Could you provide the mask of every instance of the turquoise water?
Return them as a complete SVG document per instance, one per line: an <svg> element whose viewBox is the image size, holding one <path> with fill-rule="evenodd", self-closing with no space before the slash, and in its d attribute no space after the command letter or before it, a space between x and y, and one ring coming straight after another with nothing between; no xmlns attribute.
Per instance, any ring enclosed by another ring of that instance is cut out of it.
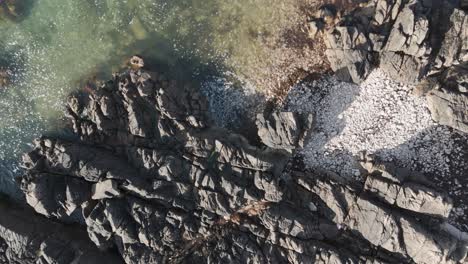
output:
<svg viewBox="0 0 468 264"><path fill-rule="evenodd" d="M118 70L130 55L142 54L150 67L165 72L171 77L197 83L213 76L219 76L227 72L243 73L245 64L268 55L262 49L264 38L275 34L279 25L286 24L294 7L295 0L87 0L30 0L26 9L16 21L0 20L0 67L7 67L14 73L10 85L0 91L0 166L15 161L22 152L27 151L33 139L44 133L57 131L63 125L62 108L67 95L72 91L83 88L85 80L109 78L112 71ZM1 183L0 189L12 183L9 175L6 183Z"/></svg>

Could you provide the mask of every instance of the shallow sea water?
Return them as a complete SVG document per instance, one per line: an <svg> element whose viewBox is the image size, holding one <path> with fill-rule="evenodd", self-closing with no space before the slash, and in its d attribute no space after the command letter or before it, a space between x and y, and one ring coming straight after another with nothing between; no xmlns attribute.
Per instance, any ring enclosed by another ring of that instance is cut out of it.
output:
<svg viewBox="0 0 468 264"><path fill-rule="evenodd" d="M25 10L15 22L0 18L0 67L6 67L14 72L11 84L0 91L0 192L10 193L14 189L13 176L18 175L17 162L21 153L28 150L33 139L45 133L53 133L63 127L62 108L68 93L83 88L87 79L105 79L110 77L112 71L118 70L129 56L136 54L144 54L145 61L151 68L164 72L172 78L199 83L209 78L222 76L227 71L242 72L242 67L249 59L261 56L261 36L274 34L277 26L285 23L293 9L294 0L77 0L28 0Z"/></svg>

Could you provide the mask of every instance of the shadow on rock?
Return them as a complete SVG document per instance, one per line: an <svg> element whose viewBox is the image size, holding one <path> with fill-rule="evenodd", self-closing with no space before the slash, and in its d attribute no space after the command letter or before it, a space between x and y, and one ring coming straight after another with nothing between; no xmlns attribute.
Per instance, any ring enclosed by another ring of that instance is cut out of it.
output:
<svg viewBox="0 0 468 264"><path fill-rule="evenodd" d="M392 161L401 167L400 159L411 160L411 164L414 170L422 172L427 179L433 183L433 187L448 193L453 200L455 209L452 212L450 219L456 226L466 232L468 231L467 221L468 209L465 205L468 195L468 191L464 187L468 182L466 177L468 170L468 154L467 135L454 131L450 134L446 134L446 129L442 130L440 126L435 126L420 132L404 143L394 148L377 150L374 154L378 157L398 157ZM442 145L436 141L442 140L442 138L452 138L452 140L443 140L450 143L450 145ZM428 163L424 163L423 160L432 160ZM427 157L422 159L419 157Z"/></svg>
<svg viewBox="0 0 468 264"><path fill-rule="evenodd" d="M242 136L212 125L206 118L206 102L199 92L190 87L166 80L156 73L130 70L117 75L91 95L88 101L81 102L73 96L69 101L67 113L79 142L46 137L36 140L34 150L24 155L23 164L27 171L20 181L27 200L38 213L61 220L76 211L80 211L84 217L89 237L101 249L116 247L127 263L191 263L210 262L263 263L358 262L363 259L383 263L454 263L466 257L466 246L461 239L440 227L452 207L449 199L428 187L406 179L400 170L392 170L365 157L361 160L369 171L364 186L353 185L307 172L284 169L289 158L282 149L258 148L250 145ZM277 114L265 119L267 140L297 140L299 136L286 137L284 132L297 130L292 119L285 123L282 115ZM149 119L141 104L148 106L156 120ZM421 221L422 216L429 221Z"/></svg>
<svg viewBox="0 0 468 264"><path fill-rule="evenodd" d="M308 165L318 171L329 174L334 171L341 175L346 174L341 169L344 165L343 163L337 164L341 161L354 164L356 168L360 167L353 157L351 153L345 150L335 151L327 150L326 145L330 140L341 133L346 125L345 120L341 115L355 100L359 95L361 90L359 86L345 83L339 81L333 77L328 76L318 80L302 83L296 86L289 94L284 107L287 111L291 111L304 114L309 112L313 117L313 123L312 128L308 133L309 135L304 145L305 148L302 153Z"/></svg>

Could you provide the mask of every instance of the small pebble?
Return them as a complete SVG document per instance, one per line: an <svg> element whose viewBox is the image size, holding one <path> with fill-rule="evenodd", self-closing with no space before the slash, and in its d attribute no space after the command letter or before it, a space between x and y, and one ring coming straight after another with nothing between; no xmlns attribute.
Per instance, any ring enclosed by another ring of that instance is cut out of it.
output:
<svg viewBox="0 0 468 264"><path fill-rule="evenodd" d="M327 77L320 80L296 85L290 92L286 102L286 110L315 114L316 125L315 130L324 132L312 135L310 140L300 154L304 157L305 164L312 169L316 168L333 170L338 174L345 177L354 177L357 164L353 156L364 150L371 153L376 153L382 160L395 162L399 166L442 176L450 175L452 168L463 166L463 154L452 150L460 147L453 138L453 132L447 127L439 125L433 121L424 98L413 96L411 91L415 88L409 85L401 85L388 77L381 70L375 70L370 75L361 85L357 85L338 81L335 77ZM468 136L462 136L467 140Z"/></svg>

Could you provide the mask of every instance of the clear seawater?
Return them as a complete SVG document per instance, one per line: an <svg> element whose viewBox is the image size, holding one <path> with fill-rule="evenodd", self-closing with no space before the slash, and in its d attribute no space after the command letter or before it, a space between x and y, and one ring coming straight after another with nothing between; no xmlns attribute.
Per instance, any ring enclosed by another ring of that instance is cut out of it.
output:
<svg viewBox="0 0 468 264"><path fill-rule="evenodd" d="M222 75L228 71L242 72L242 62L256 57L261 50L259 36L272 33L277 25L287 20L288 6L295 0L23 0L25 7L17 20L0 19L0 67L7 67L14 72L12 82L7 88L0 90L0 191L18 196L13 177L21 173L17 166L20 155L31 147L33 139L45 133L53 133L60 130L63 124L62 109L67 96L70 92L83 88L84 80L109 78L112 72L120 69L130 55L142 54L147 65L174 78L198 83L209 77Z"/></svg>

